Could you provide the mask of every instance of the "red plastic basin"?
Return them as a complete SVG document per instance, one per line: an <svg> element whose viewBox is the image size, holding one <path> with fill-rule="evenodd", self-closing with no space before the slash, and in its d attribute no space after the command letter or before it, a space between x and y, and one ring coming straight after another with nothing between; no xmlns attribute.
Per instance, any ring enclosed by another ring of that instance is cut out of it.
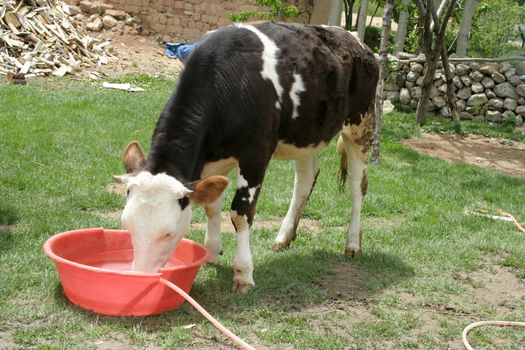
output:
<svg viewBox="0 0 525 350"><path fill-rule="evenodd" d="M181 240L167 264L156 273L143 273L130 271L133 255L130 232L123 230L107 230L99 228L92 228L63 232L48 239L44 246L45 254L54 261L66 296L72 303L97 313L109 315L129 315L138 316L155 314L174 309L183 304L184 298L158 281L163 278L177 285L188 294L200 267L210 259L210 255L206 248L195 242L185 239Z"/></svg>

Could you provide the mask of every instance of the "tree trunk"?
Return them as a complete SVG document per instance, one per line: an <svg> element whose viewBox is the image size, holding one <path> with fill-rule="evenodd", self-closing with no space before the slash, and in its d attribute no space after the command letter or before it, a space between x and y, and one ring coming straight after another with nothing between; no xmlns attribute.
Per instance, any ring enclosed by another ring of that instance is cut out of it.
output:
<svg viewBox="0 0 525 350"><path fill-rule="evenodd" d="M439 6L437 10L437 14L438 18L440 17L447 4L449 0L441 0L439 4ZM435 23L433 19L431 21L430 30L433 30Z"/></svg>
<svg viewBox="0 0 525 350"><path fill-rule="evenodd" d="M461 128L459 115L457 109L456 100L456 96L454 90L453 80L453 76L451 72L448 58L448 54L445 46L443 46L441 56L442 54L442 60L443 68L446 80L447 88L447 92L446 92L448 104L449 109L453 120L454 126L456 132L460 132Z"/></svg>
<svg viewBox="0 0 525 350"><path fill-rule="evenodd" d="M358 33L358 36L361 41L364 42L365 29L366 23L367 12L368 8L369 0L361 0L360 12L359 12L357 29Z"/></svg>
<svg viewBox="0 0 525 350"><path fill-rule="evenodd" d="M345 29L347 30L351 30L352 26L353 16L353 8L355 0L345 0L343 1L345 16Z"/></svg>
<svg viewBox="0 0 525 350"><path fill-rule="evenodd" d="M476 8L479 4L477 0L466 0L465 2L464 9L461 20L461 23L457 40L456 50L456 54L460 57L465 57L467 52L467 45L470 33L473 15Z"/></svg>
<svg viewBox="0 0 525 350"><path fill-rule="evenodd" d="M342 5L343 5L341 0L331 0L330 4L330 8L328 21L328 25L339 26L341 25Z"/></svg>
<svg viewBox="0 0 525 350"><path fill-rule="evenodd" d="M416 120L419 125L423 125L426 119L426 114L435 71L436 70L439 58L443 50L443 45L446 28L447 25L456 3L456 0L451 0L446 13L443 18L443 22L440 23L432 0L427 0L425 5L423 0L417 0L420 16L424 16L424 21L422 47L426 57L427 65L423 82L422 91L416 113ZM432 31L436 34L434 39ZM434 23L431 30L431 23Z"/></svg>
<svg viewBox="0 0 525 350"><path fill-rule="evenodd" d="M389 36L391 27L391 23L393 8L393 0L386 0L383 17L381 41L380 44L379 59L380 67L378 84L376 89L375 110L375 118L376 120L373 139L371 161L372 164L377 164L380 156L380 143L383 114L383 94L384 78L386 74L387 50Z"/></svg>
<svg viewBox="0 0 525 350"><path fill-rule="evenodd" d="M403 51L407 32L408 17L409 15L406 10L402 10L399 15L398 29L395 36L394 43L393 53L395 54ZM409 0L402 0L402 7L408 6Z"/></svg>
<svg viewBox="0 0 525 350"><path fill-rule="evenodd" d="M371 17L369 24L369 26L371 26L373 22L373 18L376 16L379 6L380 8L381 3L379 2L378 2L374 11Z"/></svg>

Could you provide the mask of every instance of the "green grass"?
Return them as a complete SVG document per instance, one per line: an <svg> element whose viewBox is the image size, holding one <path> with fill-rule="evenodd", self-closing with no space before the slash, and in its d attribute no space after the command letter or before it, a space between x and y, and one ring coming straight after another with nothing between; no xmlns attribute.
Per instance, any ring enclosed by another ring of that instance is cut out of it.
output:
<svg viewBox="0 0 525 350"><path fill-rule="evenodd" d="M364 257L352 259L343 256L350 203L349 195L337 191L338 160L333 142L321 155L321 173L303 216L317 221L323 232L314 234L302 228L291 249L276 255L269 248L277 232L260 228L252 233L256 288L246 296L230 293L235 240L232 234L223 235L224 254L219 264L202 267L191 294L223 323L258 348L297 349L447 348L451 342L459 347L461 329L470 322L483 319L525 319L524 293L502 295L499 304L484 304L478 296L485 288L483 281L468 278L473 273L495 276L492 268L497 265L522 281L525 274L525 238L510 224L464 215L465 209L503 209L514 214L521 222L525 221L525 180L465 165L450 163L420 155L399 142L420 132L411 114L395 113L386 117L380 165L369 168L369 190L363 209ZM122 344L131 350L151 347L197 349L229 348L231 344L188 305L156 317L119 318L97 315L71 305L64 296L54 266L41 249L46 239L65 230L89 227L120 228L120 221L99 215L123 208L124 197L105 191L112 175L123 173L120 162L121 151L130 140L137 139L147 148L156 120L175 83L143 76L119 78L145 87L147 92L134 94L100 88L98 84L66 80L39 81L26 86L0 85L0 228L0 348L73 349L96 349L107 343ZM289 204L293 182L293 165L289 162L272 162L259 201L257 220L281 220ZM487 348L503 344L505 349L519 349L525 340L522 330L483 330L472 333L472 344ZM493 133L496 137L521 140L508 129L466 122L462 125L467 132ZM192 230L188 238L203 242L204 231ZM194 221L205 221L203 211L195 208ZM453 129L441 120L440 133ZM431 120L425 130L438 127Z"/></svg>

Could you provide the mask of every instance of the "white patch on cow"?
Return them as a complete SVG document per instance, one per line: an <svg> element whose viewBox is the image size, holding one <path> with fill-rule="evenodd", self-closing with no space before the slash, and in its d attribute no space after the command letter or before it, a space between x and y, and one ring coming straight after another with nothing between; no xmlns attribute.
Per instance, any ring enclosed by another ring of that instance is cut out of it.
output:
<svg viewBox="0 0 525 350"><path fill-rule="evenodd" d="M276 109L279 109L280 111L281 107L281 103L280 105L279 101L276 101L275 105Z"/></svg>
<svg viewBox="0 0 525 350"><path fill-rule="evenodd" d="M237 176L237 189L244 188L244 187L248 187L249 185L247 181L242 175L239 168L239 170Z"/></svg>
<svg viewBox="0 0 525 350"><path fill-rule="evenodd" d="M251 31L260 39L263 45L263 51L262 55L263 65L263 69L261 72L263 79L267 79L271 81L277 93L278 97L278 103L282 102L282 96L284 90L279 81L279 77L277 73L277 53L279 49L275 43L271 39L256 28L252 25L248 25L238 24L237 26Z"/></svg>
<svg viewBox="0 0 525 350"><path fill-rule="evenodd" d="M304 82L301 75L297 73L294 73L293 76L294 80L291 87L290 92L290 99L292 100L293 104L293 108L292 119L296 119L299 115L298 110L299 105L300 107L300 93L306 91L305 87Z"/></svg>
<svg viewBox="0 0 525 350"><path fill-rule="evenodd" d="M365 50L365 48L358 35L358 32L353 32L349 31L349 33L353 35L360 45L363 50Z"/></svg>
<svg viewBox="0 0 525 350"><path fill-rule="evenodd" d="M301 148L297 147L294 145L285 143L284 141L280 140L277 145L277 146L272 155L272 159L288 160L293 159L298 159L310 155L319 153L319 152L328 145L324 142L320 142L319 144Z"/></svg>
<svg viewBox="0 0 525 350"><path fill-rule="evenodd" d="M250 188L249 189L249 195L248 202L251 203L253 202L255 194L257 190L260 186L259 184L258 186L257 186Z"/></svg>
<svg viewBox="0 0 525 350"><path fill-rule="evenodd" d="M226 175L234 168L238 166L238 162L236 158L232 157L222 159L218 161L212 162L205 164L201 173L201 178L205 178L212 175Z"/></svg>

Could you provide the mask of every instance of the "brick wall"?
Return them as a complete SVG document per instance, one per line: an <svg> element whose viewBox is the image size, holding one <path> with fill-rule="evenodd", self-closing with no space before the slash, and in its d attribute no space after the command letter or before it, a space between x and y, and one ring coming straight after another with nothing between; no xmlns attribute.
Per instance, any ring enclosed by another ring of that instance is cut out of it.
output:
<svg viewBox="0 0 525 350"><path fill-rule="evenodd" d="M228 13L241 11L258 9L253 0L158 0L104 0L105 3L113 5L115 9L123 10L133 15L137 15L141 18L144 28L163 34L168 35L180 41L184 40L191 41L196 40L206 32L230 24ZM294 3L301 11L299 18L294 18L295 22L308 23L315 0L296 0L289 3Z"/></svg>

